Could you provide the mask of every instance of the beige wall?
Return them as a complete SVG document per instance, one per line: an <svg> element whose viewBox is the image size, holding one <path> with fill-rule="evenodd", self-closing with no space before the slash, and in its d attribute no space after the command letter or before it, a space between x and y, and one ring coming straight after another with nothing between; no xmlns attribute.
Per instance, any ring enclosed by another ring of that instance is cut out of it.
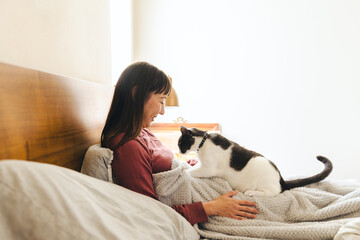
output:
<svg viewBox="0 0 360 240"><path fill-rule="evenodd" d="M58 74L70 76L92 81L104 83L111 83L110 26L109 5L109 0L39 0L35 1L23 0L0 0L0 61L3 62L35 69Z"/></svg>

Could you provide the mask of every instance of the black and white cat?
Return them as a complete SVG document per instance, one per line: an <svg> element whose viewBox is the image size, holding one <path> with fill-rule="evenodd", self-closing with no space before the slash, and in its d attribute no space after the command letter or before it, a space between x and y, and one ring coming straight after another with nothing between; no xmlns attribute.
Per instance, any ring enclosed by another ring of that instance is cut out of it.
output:
<svg viewBox="0 0 360 240"><path fill-rule="evenodd" d="M181 127L181 135L178 141L178 145L181 153L185 154L191 151L197 151L200 166L191 168L189 172L192 177L207 177L216 176L221 177L228 181L233 188L249 196L274 196L286 190L318 182L326 178L332 171L332 162L325 157L319 156L316 158L326 166L323 171L311 177L287 181L283 179L275 164L270 161L260 154L242 147L238 144L227 139L219 133L210 133L194 128L189 128Z"/></svg>

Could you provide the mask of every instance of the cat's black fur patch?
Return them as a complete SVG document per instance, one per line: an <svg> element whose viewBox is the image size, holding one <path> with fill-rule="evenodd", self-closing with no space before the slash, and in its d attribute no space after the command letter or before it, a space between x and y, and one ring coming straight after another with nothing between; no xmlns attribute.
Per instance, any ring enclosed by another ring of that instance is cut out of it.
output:
<svg viewBox="0 0 360 240"><path fill-rule="evenodd" d="M187 150L189 150L194 143L195 142L195 138L193 136L185 134L182 134L179 139L178 142L178 146L180 150L180 151L183 155Z"/></svg>
<svg viewBox="0 0 360 240"><path fill-rule="evenodd" d="M269 162L274 168L275 169L280 173L276 165L275 166L275 162L274 164L273 162L269 160Z"/></svg>
<svg viewBox="0 0 360 240"><path fill-rule="evenodd" d="M240 146L240 145L236 143L229 140L220 134L215 133L210 135L209 137L213 143L218 146L225 150L228 149L232 144L233 146L232 147L230 159L230 167L238 171L242 170L246 165L251 158L258 156L262 156L262 155L256 152L252 151Z"/></svg>
<svg viewBox="0 0 360 240"><path fill-rule="evenodd" d="M242 147L236 143L233 142L233 145L230 158L230 167L231 167L236 170L239 171L243 169L251 158L258 156L263 156L260 154Z"/></svg>
<svg viewBox="0 0 360 240"><path fill-rule="evenodd" d="M231 146L231 142L227 139L221 135L219 134L211 134L209 137L214 144L221 147L221 148L225 150Z"/></svg>
<svg viewBox="0 0 360 240"><path fill-rule="evenodd" d="M196 136L204 136L206 132L207 131L203 131L196 128L190 128L189 131L191 134L191 135Z"/></svg>

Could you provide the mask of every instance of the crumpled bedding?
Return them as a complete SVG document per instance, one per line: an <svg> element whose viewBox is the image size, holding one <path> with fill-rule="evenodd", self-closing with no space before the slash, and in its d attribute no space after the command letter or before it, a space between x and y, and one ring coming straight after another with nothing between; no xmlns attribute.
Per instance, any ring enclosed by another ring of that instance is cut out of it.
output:
<svg viewBox="0 0 360 240"><path fill-rule="evenodd" d="M158 201L111 183L107 182L58 166L27 161L9 160L0 160L0 239L13 240L22 239L51 240L75 239L79 240L100 239L154 239L158 240L181 239L186 240L199 239L199 236L191 225L179 214L174 210Z"/></svg>
<svg viewBox="0 0 360 240"><path fill-rule="evenodd" d="M194 226L197 231L203 238L214 239L282 239L286 240L295 239L309 240L324 239L333 239L340 228L351 221L355 218L360 216L360 183L339 184L329 181L325 181L305 187L297 188L282 193L274 197L249 197L240 192L234 198L255 201L259 213L255 219L249 220L237 220L230 218L215 216L209 218L209 222L201 224L195 224ZM223 179L218 177L206 178L193 178L186 171L189 167L187 164L174 160L170 171L154 174L154 183L156 193L161 201L168 205L189 203L199 201L205 202L213 199L232 190L229 183Z"/></svg>

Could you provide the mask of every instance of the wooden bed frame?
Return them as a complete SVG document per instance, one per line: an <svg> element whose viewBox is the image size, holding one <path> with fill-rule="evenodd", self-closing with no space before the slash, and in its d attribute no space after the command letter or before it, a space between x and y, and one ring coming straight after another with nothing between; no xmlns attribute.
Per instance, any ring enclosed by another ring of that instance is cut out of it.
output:
<svg viewBox="0 0 360 240"><path fill-rule="evenodd" d="M111 101L114 88L110 85L106 85L58 75L0 63L0 159L18 159L49 163L66 167L79 171L81 167L83 157L88 147L99 142L102 129L104 125Z"/></svg>

